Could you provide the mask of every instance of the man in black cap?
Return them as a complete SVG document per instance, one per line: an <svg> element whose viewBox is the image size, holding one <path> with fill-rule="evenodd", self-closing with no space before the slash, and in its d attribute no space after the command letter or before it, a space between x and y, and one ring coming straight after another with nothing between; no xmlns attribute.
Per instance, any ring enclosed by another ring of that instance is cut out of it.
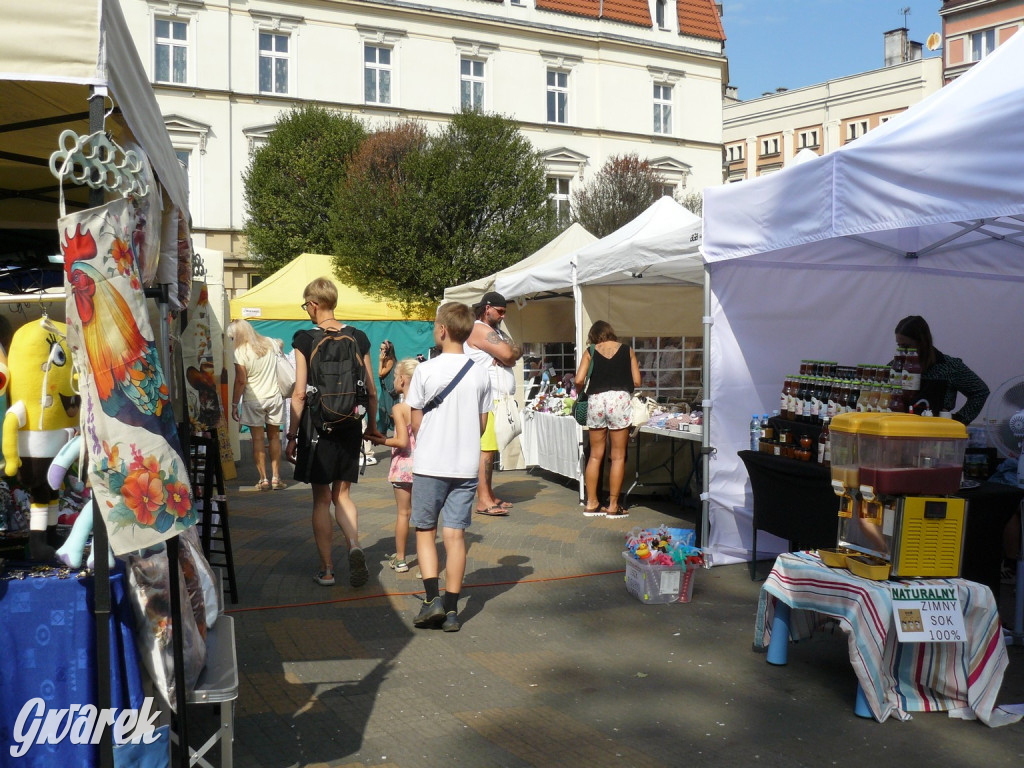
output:
<svg viewBox="0 0 1024 768"><path fill-rule="evenodd" d="M473 330L464 346L466 354L487 371L491 384L491 395L494 402L514 395L516 386L513 368L522 355L522 348L511 339L500 327L505 315L507 302L501 294L492 291L486 293L473 308L476 318ZM487 427L481 439L481 458L476 512L487 516L508 516L510 504L502 501L495 496L492 486L494 463L500 449L495 433L493 411L488 417Z"/></svg>

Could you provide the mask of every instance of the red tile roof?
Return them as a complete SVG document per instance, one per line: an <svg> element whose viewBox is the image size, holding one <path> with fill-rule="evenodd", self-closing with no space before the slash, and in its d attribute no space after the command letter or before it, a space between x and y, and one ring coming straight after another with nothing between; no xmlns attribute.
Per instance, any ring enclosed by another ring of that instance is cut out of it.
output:
<svg viewBox="0 0 1024 768"><path fill-rule="evenodd" d="M602 18L625 23L648 27L652 26L648 3L644 0L602 0L577 0L536 0L536 8L596 19Z"/></svg>
<svg viewBox="0 0 1024 768"><path fill-rule="evenodd" d="M677 0L679 28L681 33L700 38L715 40L724 42L726 38L716 6L713 0Z"/></svg>
<svg viewBox="0 0 1024 768"><path fill-rule="evenodd" d="M652 24L648 0L535 0L538 9L597 19L601 18L650 28ZM677 8L680 33L696 37L721 41L725 40L724 32L713 0L677 0Z"/></svg>

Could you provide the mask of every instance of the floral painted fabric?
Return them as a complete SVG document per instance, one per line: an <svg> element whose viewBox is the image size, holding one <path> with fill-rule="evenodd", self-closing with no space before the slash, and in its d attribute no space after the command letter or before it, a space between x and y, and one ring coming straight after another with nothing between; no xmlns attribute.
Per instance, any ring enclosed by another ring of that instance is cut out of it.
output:
<svg viewBox="0 0 1024 768"><path fill-rule="evenodd" d="M62 217L58 223L65 265L68 341L78 373L82 399L82 425L89 458L89 481L107 527L112 550L119 555L157 544L195 524L197 519L170 398L146 305L131 235L135 224L131 202L123 200Z"/></svg>

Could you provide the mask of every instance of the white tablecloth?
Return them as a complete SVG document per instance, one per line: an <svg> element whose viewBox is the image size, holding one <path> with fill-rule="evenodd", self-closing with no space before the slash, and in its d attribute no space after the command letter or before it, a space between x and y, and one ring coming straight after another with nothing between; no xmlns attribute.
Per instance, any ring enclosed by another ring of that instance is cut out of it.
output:
<svg viewBox="0 0 1024 768"><path fill-rule="evenodd" d="M523 430L521 437L522 452L527 466L537 466L575 480L578 476L581 429L571 416L561 416L525 409L522 414Z"/></svg>

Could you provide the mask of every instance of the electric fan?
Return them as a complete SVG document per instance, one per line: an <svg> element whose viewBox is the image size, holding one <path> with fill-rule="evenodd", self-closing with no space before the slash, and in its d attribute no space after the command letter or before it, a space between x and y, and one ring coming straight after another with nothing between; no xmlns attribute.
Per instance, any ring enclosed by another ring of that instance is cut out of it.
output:
<svg viewBox="0 0 1024 768"><path fill-rule="evenodd" d="M1017 484L1024 488L1024 420L1024 376L1018 376L1005 381L989 398L986 409L986 423L990 442L1004 457L1017 459Z"/></svg>
<svg viewBox="0 0 1024 768"><path fill-rule="evenodd" d="M1010 458L1017 458L1017 486L1024 488L1024 375L1006 380L989 398L986 410L986 420L990 442L1004 455ZM1024 550L1018 553L1016 564L1016 593L1014 603L1014 620L1012 630L1007 632L1005 639L1008 644L1024 645ZM1022 530L1022 544L1024 544L1024 504L1022 504L1021 520Z"/></svg>

